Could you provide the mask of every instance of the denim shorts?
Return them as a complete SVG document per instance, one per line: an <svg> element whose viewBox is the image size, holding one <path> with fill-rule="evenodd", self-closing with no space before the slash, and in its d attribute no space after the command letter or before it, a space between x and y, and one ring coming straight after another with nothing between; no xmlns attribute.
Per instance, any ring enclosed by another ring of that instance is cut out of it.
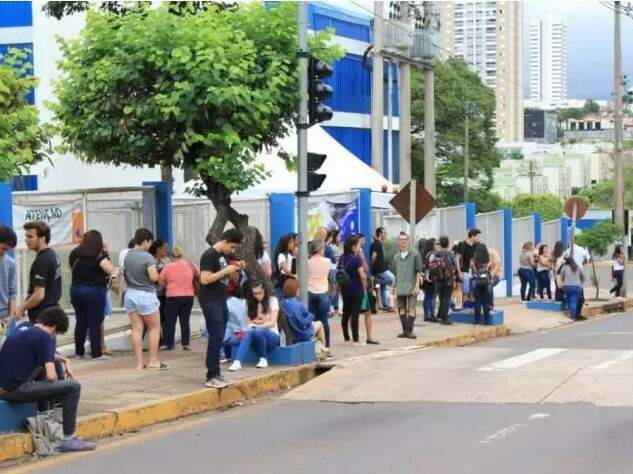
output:
<svg viewBox="0 0 633 474"><path fill-rule="evenodd" d="M160 304L156 294L154 291L146 291L130 288L128 288L125 293L124 302L124 307L127 313L131 313L135 312L142 316L146 316L151 315L159 309Z"/></svg>
<svg viewBox="0 0 633 474"><path fill-rule="evenodd" d="M472 292L474 289L471 284L472 282L472 276L470 272L463 272L462 275L462 293L464 294Z"/></svg>

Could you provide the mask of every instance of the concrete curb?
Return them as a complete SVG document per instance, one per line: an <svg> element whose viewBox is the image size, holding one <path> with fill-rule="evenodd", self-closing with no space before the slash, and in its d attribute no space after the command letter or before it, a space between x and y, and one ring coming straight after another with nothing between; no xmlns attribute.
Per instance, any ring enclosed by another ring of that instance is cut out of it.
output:
<svg viewBox="0 0 633 474"><path fill-rule="evenodd" d="M588 306L583 307L581 315L589 319L606 314L617 312L624 312L628 309L633 308L633 298L627 298L618 301L608 302L594 307Z"/></svg>
<svg viewBox="0 0 633 474"><path fill-rule="evenodd" d="M307 382L318 375L321 365L315 363L285 369L259 377L242 380L222 390L204 389L151 402L142 403L107 412L90 415L80 418L77 424L77 435L85 439L98 439L124 433L135 432L152 425L201 413L227 408L237 403L281 390L288 390ZM467 345L488 339L507 336L510 332L509 328L503 326L487 328L433 341L419 343L419 347L454 347ZM12 433L0 436L0 462L16 459L32 453L34 448L31 435L26 433Z"/></svg>

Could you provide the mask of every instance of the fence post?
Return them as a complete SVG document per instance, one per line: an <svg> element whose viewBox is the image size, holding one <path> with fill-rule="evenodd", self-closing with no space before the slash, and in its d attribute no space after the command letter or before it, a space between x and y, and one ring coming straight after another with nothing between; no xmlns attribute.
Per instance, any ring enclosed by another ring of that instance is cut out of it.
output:
<svg viewBox="0 0 633 474"><path fill-rule="evenodd" d="M542 218L541 214L537 212L533 214L534 228L534 240L535 244L543 242L542 241Z"/></svg>
<svg viewBox="0 0 633 474"><path fill-rule="evenodd" d="M4 225L12 228L12 185L9 183L4 183L0 182L0 225Z"/></svg>
<svg viewBox="0 0 633 474"><path fill-rule="evenodd" d="M512 213L511 208L503 208L503 221L504 243L504 253L503 257L504 265L504 277L506 281L506 296L511 297L513 294L513 267L515 263L513 259Z"/></svg>
<svg viewBox="0 0 633 474"><path fill-rule="evenodd" d="M275 251L277 244L283 235L295 232L295 221L294 194L290 193L269 193L270 245L271 255Z"/></svg>
<svg viewBox="0 0 633 474"><path fill-rule="evenodd" d="M172 183L160 181L152 182L147 181L142 183L143 186L150 186L154 188L155 192L155 213L156 238L160 238L168 242L170 249L173 245L173 228L172 197Z"/></svg>
<svg viewBox="0 0 633 474"><path fill-rule="evenodd" d="M476 227L476 204L471 202L465 203L466 219L466 230Z"/></svg>
<svg viewBox="0 0 633 474"><path fill-rule="evenodd" d="M564 248L567 248L569 244L570 235L569 234L569 229L571 225L571 221L568 217L564 216L560 218L561 234L561 239Z"/></svg>
<svg viewBox="0 0 633 474"><path fill-rule="evenodd" d="M365 249L365 255L369 255L369 249L372 241L373 231L371 199L371 190L367 188L355 188L354 190L359 193L358 201L359 205L359 232L365 235L366 240Z"/></svg>

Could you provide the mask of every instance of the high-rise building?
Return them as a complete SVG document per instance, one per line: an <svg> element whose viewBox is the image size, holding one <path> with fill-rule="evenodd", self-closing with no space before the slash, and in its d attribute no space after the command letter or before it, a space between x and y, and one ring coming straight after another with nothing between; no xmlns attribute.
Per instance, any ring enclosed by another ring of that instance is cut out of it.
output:
<svg viewBox="0 0 633 474"><path fill-rule="evenodd" d="M442 46L445 57L454 55L465 59L486 85L496 89L496 127L498 137L505 142L519 142L523 140L522 24L523 20L523 9L522 2L505 1L458 1L454 2L441 2L441 26Z"/></svg>
<svg viewBox="0 0 633 474"><path fill-rule="evenodd" d="M557 108L563 106L567 99L567 73L566 26L562 20L554 18L550 11L545 17L532 21L530 25L529 38L530 53L529 54L530 100L539 104L543 108Z"/></svg>

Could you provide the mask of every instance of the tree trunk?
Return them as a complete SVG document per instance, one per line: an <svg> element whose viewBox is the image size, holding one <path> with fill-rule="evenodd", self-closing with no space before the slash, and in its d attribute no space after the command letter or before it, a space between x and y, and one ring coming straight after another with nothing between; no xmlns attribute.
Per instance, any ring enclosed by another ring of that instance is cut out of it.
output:
<svg viewBox="0 0 633 474"><path fill-rule="evenodd" d="M207 197L212 203L216 211L216 216L207 235L206 240L209 245L212 245L219 240L226 226L229 222L239 230L244 235L244 241L238 252L238 257L246 262L246 271L250 279L254 279L265 282L269 281L263 272L258 262L255 253L255 243L259 229L249 225L247 215L241 214L231 207L231 191L221 184L208 178L203 180L205 184Z"/></svg>
<svg viewBox="0 0 633 474"><path fill-rule="evenodd" d="M592 266L593 277L594 283L596 290L596 294L595 299L598 300L599 296L599 281L596 272L595 265L591 248L588 248Z"/></svg>
<svg viewBox="0 0 633 474"><path fill-rule="evenodd" d="M173 178L173 172L171 164L168 164L163 162L160 167L161 169L161 181L173 183L174 179Z"/></svg>

